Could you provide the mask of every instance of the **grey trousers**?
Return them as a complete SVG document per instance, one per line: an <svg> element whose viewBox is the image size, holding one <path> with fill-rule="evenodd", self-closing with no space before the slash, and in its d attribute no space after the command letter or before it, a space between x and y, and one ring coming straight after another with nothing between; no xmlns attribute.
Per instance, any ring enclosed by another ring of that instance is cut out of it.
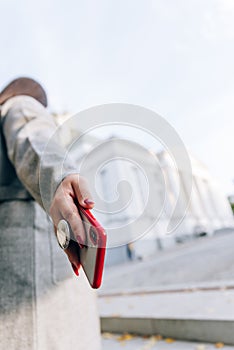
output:
<svg viewBox="0 0 234 350"><path fill-rule="evenodd" d="M59 247L56 241L51 223L41 207L33 201L21 201L0 202L0 350L65 350L69 349L84 350L101 350L99 323L96 301L96 294L89 286L82 272L79 277L75 276L65 255Z"/></svg>

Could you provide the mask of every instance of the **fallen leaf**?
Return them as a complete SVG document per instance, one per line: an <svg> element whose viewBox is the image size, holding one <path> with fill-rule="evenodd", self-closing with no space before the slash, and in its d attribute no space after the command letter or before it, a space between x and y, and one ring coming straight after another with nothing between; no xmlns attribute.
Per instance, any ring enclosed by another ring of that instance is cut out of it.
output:
<svg viewBox="0 0 234 350"><path fill-rule="evenodd" d="M150 335L143 335L142 338L145 339L149 339L150 337Z"/></svg>
<svg viewBox="0 0 234 350"><path fill-rule="evenodd" d="M166 338L165 341L167 343L171 343L175 342L175 340L171 338Z"/></svg>
<svg viewBox="0 0 234 350"><path fill-rule="evenodd" d="M163 339L164 338L160 335L155 335L154 338L159 341Z"/></svg>
<svg viewBox="0 0 234 350"><path fill-rule="evenodd" d="M117 338L118 341L122 342L128 340L132 340L130 339L134 338L134 336L130 334L126 333L122 335Z"/></svg>

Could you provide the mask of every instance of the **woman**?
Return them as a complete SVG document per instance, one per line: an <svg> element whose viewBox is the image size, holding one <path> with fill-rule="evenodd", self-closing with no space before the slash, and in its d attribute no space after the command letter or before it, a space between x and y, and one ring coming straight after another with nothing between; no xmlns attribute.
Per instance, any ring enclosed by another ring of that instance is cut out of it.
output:
<svg viewBox="0 0 234 350"><path fill-rule="evenodd" d="M47 98L44 90L38 82L28 78L20 78L11 82L0 94L1 116L0 187L0 349L48 350L85 349L100 350L99 322L94 292L90 288L82 272L78 278L74 274L78 275L79 265L78 258L69 247L65 251L72 267L67 264L66 257L58 246L52 227L56 228L60 219L67 219L78 241L84 239L84 231L75 202L77 200L84 208L92 208L94 204L88 189L85 179L78 175L74 164L68 160L64 161L64 150L54 141L53 151L43 163L43 150L56 129L53 119L47 110ZM48 217L46 211L50 213L53 223ZM44 189L41 194L40 183ZM64 167L61 175L61 163Z"/></svg>

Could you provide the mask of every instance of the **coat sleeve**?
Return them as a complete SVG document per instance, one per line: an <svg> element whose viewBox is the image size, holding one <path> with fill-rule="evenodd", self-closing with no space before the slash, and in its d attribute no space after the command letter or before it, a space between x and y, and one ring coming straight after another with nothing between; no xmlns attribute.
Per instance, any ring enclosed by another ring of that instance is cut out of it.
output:
<svg viewBox="0 0 234 350"><path fill-rule="evenodd" d="M58 186L65 176L72 173L77 173L76 165L67 156L66 151L60 144L56 125L52 117L44 107L38 102L32 98L27 96L19 96L8 100L3 106L1 112L3 120L3 130L6 141L8 156L15 168L17 175L24 186L38 203L48 212L52 200L55 192Z"/></svg>

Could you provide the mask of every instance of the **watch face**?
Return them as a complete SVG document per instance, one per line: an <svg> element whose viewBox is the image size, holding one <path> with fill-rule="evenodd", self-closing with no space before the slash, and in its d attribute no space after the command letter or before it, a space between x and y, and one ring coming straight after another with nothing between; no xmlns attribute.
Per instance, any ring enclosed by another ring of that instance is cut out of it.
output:
<svg viewBox="0 0 234 350"><path fill-rule="evenodd" d="M59 244L62 249L64 249L68 248L70 240L70 231L68 223L64 220L60 220L57 229L57 239Z"/></svg>

